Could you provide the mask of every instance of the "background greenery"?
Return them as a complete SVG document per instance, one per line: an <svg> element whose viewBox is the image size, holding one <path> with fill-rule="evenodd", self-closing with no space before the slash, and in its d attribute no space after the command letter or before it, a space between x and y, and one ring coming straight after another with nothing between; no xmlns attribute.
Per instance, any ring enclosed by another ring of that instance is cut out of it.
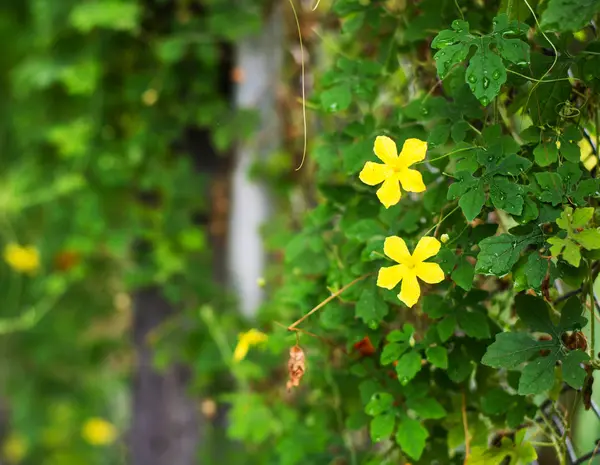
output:
<svg viewBox="0 0 600 465"><path fill-rule="evenodd" d="M259 32L275 3L226 0L61 0L26 0L0 8L1 68L0 132L0 233L5 252L1 273L2 428L3 456L8 463L69 465L130 463L131 383L138 355L129 336L135 325L133 305L138 290L157 286L176 311L147 336L158 372L183 362L191 374L187 385L204 420L197 463L317 464L452 463L568 463L567 436L573 435L578 456L592 450L600 426L584 408L594 370L599 367L593 323L598 314L592 290L598 283L597 181L600 49L596 25L600 6L592 0L419 1L323 0L316 5L296 4L304 54L300 53L294 15L286 2L286 71L278 93L285 124L282 149L254 167L251 174L270 186L276 209L263 237L271 260L262 282L268 295L255 321L242 321L223 283L223 200L236 140L255 137L257 115L233 109L233 88L245 73L234 68L234 43ZM427 163L419 166L428 189L386 210L358 177L378 135L389 135L400 147L408 137L428 141ZM377 288L375 274L384 264L384 237L399 234L413 247L423 234L449 237L436 258L446 273L445 282L424 288L420 303L408 310L393 292ZM298 389L285 391L287 353L298 339L307 356L307 372ZM265 344L248 343L249 354L238 362L232 357L238 334L254 327L269 335ZM302 153L301 60L304 56L308 119L308 156L302 170L296 171ZM540 406L547 401L568 432L562 435L540 419ZM335 292L337 297L291 332L285 328ZM563 381L582 392L560 395ZM227 426L220 407L229 406Z"/></svg>

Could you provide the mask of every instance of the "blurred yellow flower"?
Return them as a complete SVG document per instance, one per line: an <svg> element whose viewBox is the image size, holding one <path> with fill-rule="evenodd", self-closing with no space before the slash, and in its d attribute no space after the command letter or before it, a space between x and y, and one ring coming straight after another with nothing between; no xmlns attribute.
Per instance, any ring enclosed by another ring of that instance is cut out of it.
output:
<svg viewBox="0 0 600 465"><path fill-rule="evenodd" d="M245 358L251 346L258 345L267 341L268 337L266 334L259 331L255 329L252 329L244 333L240 333L238 337L238 343L234 351L233 357L234 361L239 362Z"/></svg>
<svg viewBox="0 0 600 465"><path fill-rule="evenodd" d="M82 435L85 441L94 446L101 446L110 444L115 441L117 434L115 427L109 422L101 418L89 418L84 424L82 430Z"/></svg>
<svg viewBox="0 0 600 465"><path fill-rule="evenodd" d="M418 300L420 296L420 288L417 278L429 284L440 283L444 278L444 273L440 266L436 263L425 262L424 260L434 256L438 253L441 246L440 242L434 237L422 237L411 256L404 240L396 236L389 236L384 243L384 254L400 264L381 268L378 275L377 286L392 290L402 280L401 291L397 297L409 307L412 307Z"/></svg>
<svg viewBox="0 0 600 465"><path fill-rule="evenodd" d="M376 193L380 201L387 209L398 203L401 198L400 183L406 192L422 192L426 190L421 173L408 167L424 159L426 154L427 143L415 138L408 139L404 142L402 152L398 155L396 144L393 140L386 136L377 136L374 145L374 153L383 163L366 162L359 176L360 180L364 183L371 186L383 183Z"/></svg>
<svg viewBox="0 0 600 465"><path fill-rule="evenodd" d="M19 272L33 274L39 269L40 265L39 252L34 246L21 246L14 243L10 243L5 247L3 256L7 264L14 270Z"/></svg>
<svg viewBox="0 0 600 465"><path fill-rule="evenodd" d="M16 433L11 433L4 442L2 449L3 456L6 458L9 463L14 464L21 462L23 458L27 455L28 446L23 436Z"/></svg>

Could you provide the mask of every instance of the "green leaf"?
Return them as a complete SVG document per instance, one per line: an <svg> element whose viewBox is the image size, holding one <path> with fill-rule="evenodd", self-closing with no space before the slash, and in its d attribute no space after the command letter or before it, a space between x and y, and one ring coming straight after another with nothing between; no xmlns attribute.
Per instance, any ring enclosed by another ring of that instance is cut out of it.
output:
<svg viewBox="0 0 600 465"><path fill-rule="evenodd" d="M522 251L531 244L536 243L539 237L539 233L534 233L524 236L513 236L509 234L502 234L498 236L490 237L483 240L479 243L480 251L478 255L476 267L476 272L481 274L503 276L509 273L514 265L518 260Z"/></svg>
<svg viewBox="0 0 600 465"><path fill-rule="evenodd" d="M69 19L70 23L78 30L86 33L97 27L115 30L128 31L134 30L138 26L141 16L141 7L134 2L127 2L111 0L104 0L100 2L85 2L77 4L71 11Z"/></svg>
<svg viewBox="0 0 600 465"><path fill-rule="evenodd" d="M572 228L581 228L585 226L592 220L594 213L595 209L592 207L585 208L579 208L574 211L570 219L570 223ZM569 212L570 207L565 208L565 212Z"/></svg>
<svg viewBox="0 0 600 465"><path fill-rule="evenodd" d="M444 347L438 346L426 348L426 357L429 362L434 366L441 369L447 369L448 365L448 356L447 349Z"/></svg>
<svg viewBox="0 0 600 465"><path fill-rule="evenodd" d="M501 58L490 50L488 41L483 38L481 43L476 52L470 60L466 73L466 81L475 96L483 106L486 106L499 94L501 86L506 82L507 76L506 71Z"/></svg>
<svg viewBox="0 0 600 465"><path fill-rule="evenodd" d="M451 129L451 134L452 140L456 143L462 142L465 138L468 131L470 127L467 121L459 120L454 122Z"/></svg>
<svg viewBox="0 0 600 465"><path fill-rule="evenodd" d="M562 142L559 150L563 157L570 162L575 163L579 163L581 156L581 149L577 143Z"/></svg>
<svg viewBox="0 0 600 465"><path fill-rule="evenodd" d="M444 342L448 340L454 333L455 328L457 323L455 315L449 315L446 317L437 324L437 330L441 341Z"/></svg>
<svg viewBox="0 0 600 465"><path fill-rule="evenodd" d="M587 318L583 316L584 312L584 308L577 296L573 296L567 300L561 311L561 315L559 328L560 332L580 330L586 326L588 322Z"/></svg>
<svg viewBox="0 0 600 465"><path fill-rule="evenodd" d="M593 250L600 249L600 232L596 229L586 229L572 236L581 246L587 250Z"/></svg>
<svg viewBox="0 0 600 465"><path fill-rule="evenodd" d="M543 172L541 173L535 173L535 177L537 182L543 191L539 196L541 201L550 203L555 206L561 203L564 193L564 189L562 179L559 174L551 172Z"/></svg>
<svg viewBox="0 0 600 465"><path fill-rule="evenodd" d="M480 212L485 202L485 195L482 182L479 178L475 178L468 172L463 171L456 174L456 181L449 186L447 199L452 200L459 198L459 205L468 221L472 221Z"/></svg>
<svg viewBox="0 0 600 465"><path fill-rule="evenodd" d="M490 197L495 207L505 211L510 214L520 215L523 209L524 201L521 187L503 177L497 176L499 177L493 177L490 183Z"/></svg>
<svg viewBox="0 0 600 465"><path fill-rule="evenodd" d="M389 438L393 432L395 424L395 417L394 413L389 412L381 415L376 416L371 420L370 425L370 432L371 438L373 442L379 442Z"/></svg>
<svg viewBox="0 0 600 465"><path fill-rule="evenodd" d="M365 407L365 413L371 416L376 416L388 411L393 407L394 399L392 395L386 392L379 392L373 394Z"/></svg>
<svg viewBox="0 0 600 465"><path fill-rule="evenodd" d="M419 460L426 445L426 441L429 436L427 429L418 421L405 416L403 416L400 421L396 436L396 441L406 455L415 460Z"/></svg>
<svg viewBox="0 0 600 465"><path fill-rule="evenodd" d="M443 407L438 401L430 397L425 398L411 399L407 399L406 403L408 408L414 410L421 419L439 419L444 418L447 414L446 410Z"/></svg>
<svg viewBox="0 0 600 465"><path fill-rule="evenodd" d="M463 329L468 336L480 339L485 339L490 337L490 331L486 315L479 312L470 312L464 309L457 310L457 317L459 326Z"/></svg>
<svg viewBox="0 0 600 465"><path fill-rule="evenodd" d="M434 260L440 265L445 274L450 274L453 270L455 266L458 259L454 251L451 250L446 247L442 247L436 256Z"/></svg>
<svg viewBox="0 0 600 465"><path fill-rule="evenodd" d="M566 262L575 267L578 267L581 259L581 256L579 248L576 244L569 239L563 239L556 236L547 239L547 243L551 244L550 251L553 257L558 257L561 255Z"/></svg>
<svg viewBox="0 0 600 465"><path fill-rule="evenodd" d="M410 348L410 345L407 343L400 343L402 344L395 343L385 344L381 356L380 361L382 365L387 365L392 363L400 358L404 352Z"/></svg>
<svg viewBox="0 0 600 465"><path fill-rule="evenodd" d="M469 263L464 255L460 257L458 266L456 268L452 273L451 277L454 282L459 286L466 291L470 291L473 285L473 281L475 272L473 265Z"/></svg>
<svg viewBox="0 0 600 465"><path fill-rule="evenodd" d="M365 324L370 324L373 322L380 323L387 314L388 312L388 306L378 293L375 287L370 286L363 290L355 308L355 313L356 317L362 319Z"/></svg>
<svg viewBox="0 0 600 465"><path fill-rule="evenodd" d="M525 158L514 154L510 154L499 160L500 161L497 166L493 171L496 174L515 176L517 176L526 171L532 166L532 162Z"/></svg>
<svg viewBox="0 0 600 465"><path fill-rule="evenodd" d="M532 331L543 332L558 338L560 334L550 318L549 309L545 301L537 297L525 294L520 294L515 297L515 307L519 317Z"/></svg>
<svg viewBox="0 0 600 465"><path fill-rule="evenodd" d="M509 61L518 65L524 65L530 62L530 49L529 44L519 39L507 39L499 35L496 39L496 43L499 53L504 59Z"/></svg>
<svg viewBox="0 0 600 465"><path fill-rule="evenodd" d="M344 170L348 173L353 174L359 172L363 167L368 158L372 152L372 141L367 139L357 141L343 148L342 153Z"/></svg>
<svg viewBox="0 0 600 465"><path fill-rule="evenodd" d="M373 219L361 219L344 230L346 236L351 239L355 239L361 242L365 242L369 240L380 236L385 237L385 231L381 223Z"/></svg>
<svg viewBox="0 0 600 465"><path fill-rule="evenodd" d="M441 295L433 294L428 294L423 297L422 304L423 311L431 318L439 318L444 316L448 314L451 310L449 304Z"/></svg>
<svg viewBox="0 0 600 465"><path fill-rule="evenodd" d="M500 388L494 388L482 397L481 401L482 411L487 415L497 415L505 413L511 408L512 400L512 395Z"/></svg>
<svg viewBox="0 0 600 465"><path fill-rule="evenodd" d="M411 381L421 369L421 356L418 352L413 350L403 355L398 361L396 368L396 373L397 373L399 382L403 385L405 385Z"/></svg>
<svg viewBox="0 0 600 465"><path fill-rule="evenodd" d="M455 383L460 383L469 377L473 368L472 364L468 356L464 352L461 347L456 347L449 355L448 377Z"/></svg>
<svg viewBox="0 0 600 465"><path fill-rule="evenodd" d="M554 383L555 375L554 368L559 359L559 351L555 347L552 352L546 356L541 356L526 365L522 372L519 384L518 393L521 395L538 394L551 389Z"/></svg>
<svg viewBox="0 0 600 465"><path fill-rule="evenodd" d="M549 262L541 257L539 253L531 253L528 257L525 267L525 274L529 287L534 289L539 290L544 279L549 269Z"/></svg>
<svg viewBox="0 0 600 465"><path fill-rule="evenodd" d="M438 146L446 143L450 135L450 124L438 124L432 128L427 139L428 145L432 149Z"/></svg>
<svg viewBox="0 0 600 465"><path fill-rule="evenodd" d="M414 333L415 329L413 325L407 323L403 325L403 330L393 330L387 335L386 339L391 342L408 342Z"/></svg>
<svg viewBox="0 0 600 465"><path fill-rule="evenodd" d="M581 29L593 18L596 13L600 12L600 4L595 0L550 0L547 7L542 15L541 22L542 28L546 29L551 28L558 31L577 31Z"/></svg>
<svg viewBox="0 0 600 465"><path fill-rule="evenodd" d="M431 47L435 49L440 49L433 57L436 62L437 69L439 76L443 79L454 65L459 63L466 59L473 40L469 37L469 23L465 21L456 20L452 22L452 30L442 30L432 41Z"/></svg>
<svg viewBox="0 0 600 465"><path fill-rule="evenodd" d="M487 350L481 361L485 365L495 368L500 368L513 369L530 359L533 355L538 354L541 349L548 348L552 348L555 344L551 341L536 341L533 337L526 333L504 332L496 335L495 342L490 345Z"/></svg>
<svg viewBox="0 0 600 465"><path fill-rule="evenodd" d="M352 101L352 92L349 84L343 83L330 88L321 92L320 99L322 108L327 111L332 113L346 110L350 105Z"/></svg>
<svg viewBox="0 0 600 465"><path fill-rule="evenodd" d="M550 165L558 160L558 149L553 141L546 143L541 143L537 145L533 152L536 164L542 167L545 167Z"/></svg>
<svg viewBox="0 0 600 465"><path fill-rule="evenodd" d="M580 364L589 360L589 356L584 352L580 350L569 351L562 361L563 380L572 387L578 389L582 387L586 376L586 371Z"/></svg>

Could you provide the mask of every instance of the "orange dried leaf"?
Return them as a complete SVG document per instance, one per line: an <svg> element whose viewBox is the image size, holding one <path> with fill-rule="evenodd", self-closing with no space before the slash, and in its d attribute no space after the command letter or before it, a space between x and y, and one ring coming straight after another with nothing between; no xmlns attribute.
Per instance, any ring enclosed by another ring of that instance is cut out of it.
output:
<svg viewBox="0 0 600 465"><path fill-rule="evenodd" d="M287 387L288 391L293 387L299 386L299 384L306 370L306 364L304 351L297 344L291 348L289 353L290 357L288 361L288 367L289 379L287 383Z"/></svg>

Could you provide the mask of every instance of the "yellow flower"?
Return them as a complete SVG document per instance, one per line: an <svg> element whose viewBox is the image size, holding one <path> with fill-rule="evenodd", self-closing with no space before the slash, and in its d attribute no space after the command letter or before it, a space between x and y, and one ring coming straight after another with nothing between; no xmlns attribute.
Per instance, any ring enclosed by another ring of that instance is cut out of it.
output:
<svg viewBox="0 0 600 465"><path fill-rule="evenodd" d="M39 269L40 263L39 254L36 248L32 246L21 246L14 243L9 243L4 250L4 259L10 267L19 272L33 274Z"/></svg>
<svg viewBox="0 0 600 465"><path fill-rule="evenodd" d="M266 334L259 331L255 329L252 329L244 333L239 334L238 339L238 343L236 347L234 352L233 357L236 362L243 360L246 356L248 352L250 347L263 343L267 340L268 336Z"/></svg>
<svg viewBox="0 0 600 465"><path fill-rule="evenodd" d="M425 260L436 255L442 244L434 237L422 237L411 256L404 240L396 236L386 237L384 244L384 254L400 264L394 266L381 268L378 275L377 286L392 290L402 280L401 291L397 297L409 307L412 307L418 300L420 296L420 288L417 278L429 284L440 283L444 278L444 273L440 266L436 263L425 262Z"/></svg>
<svg viewBox="0 0 600 465"><path fill-rule="evenodd" d="M2 453L9 463L14 464L21 462L27 454L28 450L28 445L25 439L21 434L13 433L8 436L4 442L2 449Z"/></svg>
<svg viewBox="0 0 600 465"><path fill-rule="evenodd" d="M101 418L90 418L84 423L82 430L82 437L90 444L96 446L101 446L110 444L115 441L117 434L115 427L109 422Z"/></svg>
<svg viewBox="0 0 600 465"><path fill-rule="evenodd" d="M407 139L404 143L401 153L398 155L396 144L393 140L386 136L377 136L374 145L374 153L384 164L367 162L359 176L360 180L364 183L371 186L383 183L377 192L377 196L383 205L387 208L398 203L401 197L400 183L405 191L412 192L422 192L426 190L420 171L407 168L424 159L426 154L427 143L415 138Z"/></svg>

